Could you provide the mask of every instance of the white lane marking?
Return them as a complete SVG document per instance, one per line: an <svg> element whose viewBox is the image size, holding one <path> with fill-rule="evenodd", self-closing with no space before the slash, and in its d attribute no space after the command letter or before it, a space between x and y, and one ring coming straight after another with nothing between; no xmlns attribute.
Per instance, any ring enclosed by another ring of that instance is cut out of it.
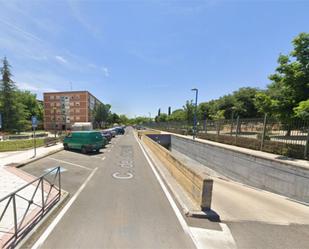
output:
<svg viewBox="0 0 309 249"><path fill-rule="evenodd" d="M220 223L219 224L221 228L221 231L214 230L195 227L190 227L190 229L192 233L200 247L202 249L203 245L207 245L207 249L216 249L221 248L236 249L237 247L233 237L230 230L226 224Z"/></svg>
<svg viewBox="0 0 309 249"><path fill-rule="evenodd" d="M103 160L105 160L105 157L100 158Z"/></svg>
<svg viewBox="0 0 309 249"><path fill-rule="evenodd" d="M145 150L138 139L134 133L134 136L140 147L144 155L154 174L159 183L169 202L177 218L185 233L190 236L192 240L196 247L197 248L205 248L198 244L198 243L195 238L192 234L189 227L186 222L178 208L176 204L171 195L167 189L161 178L150 159Z"/></svg>
<svg viewBox="0 0 309 249"><path fill-rule="evenodd" d="M118 172L115 172L112 176L116 179L125 179L125 180L133 178L133 174L132 174L128 172L129 173L124 173L124 175L120 175L122 174Z"/></svg>
<svg viewBox="0 0 309 249"><path fill-rule="evenodd" d="M32 247L31 249L36 249L40 248L45 241L51 233L62 218L71 206L75 201L79 195L83 190L91 179L97 170L98 168L96 167L87 178L80 188L78 190L61 211L58 215L48 227L45 231Z"/></svg>
<svg viewBox="0 0 309 249"><path fill-rule="evenodd" d="M110 149L106 151L108 152L112 151L110 150Z"/></svg>
<svg viewBox="0 0 309 249"><path fill-rule="evenodd" d="M50 157L47 157L48 159L56 161L67 164L74 166L76 166L84 169L91 170L93 169L86 167L85 166L73 163L58 159Z"/></svg>

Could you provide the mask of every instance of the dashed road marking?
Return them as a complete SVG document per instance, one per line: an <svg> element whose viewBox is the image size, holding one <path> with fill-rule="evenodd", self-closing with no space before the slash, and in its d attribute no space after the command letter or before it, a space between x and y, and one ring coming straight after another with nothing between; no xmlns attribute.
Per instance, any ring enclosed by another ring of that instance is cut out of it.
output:
<svg viewBox="0 0 309 249"><path fill-rule="evenodd" d="M105 160L105 157L102 157L101 160Z"/></svg>

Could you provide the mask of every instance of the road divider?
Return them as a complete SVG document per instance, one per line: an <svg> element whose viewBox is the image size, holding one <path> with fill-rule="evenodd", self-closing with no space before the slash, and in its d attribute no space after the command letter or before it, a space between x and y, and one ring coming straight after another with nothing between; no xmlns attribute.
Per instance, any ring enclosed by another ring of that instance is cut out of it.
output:
<svg viewBox="0 0 309 249"><path fill-rule="evenodd" d="M213 181L204 171L183 163L175 157L173 155L171 152L160 145L146 135L150 133L144 134L139 131L138 136L144 143L157 157L161 161L178 183L186 192L191 199L200 206L201 210L206 211L211 209L211 203L212 193ZM152 131L151 134L155 134Z"/></svg>

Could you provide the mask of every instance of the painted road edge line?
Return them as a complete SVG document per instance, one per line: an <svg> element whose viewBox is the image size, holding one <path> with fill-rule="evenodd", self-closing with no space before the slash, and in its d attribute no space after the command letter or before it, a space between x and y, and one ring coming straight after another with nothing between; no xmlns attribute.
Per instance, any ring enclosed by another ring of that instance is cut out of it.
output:
<svg viewBox="0 0 309 249"><path fill-rule="evenodd" d="M191 233L190 229L182 215L175 202L160 176L156 170L154 166L146 152L141 143L138 139L134 133L134 136L140 147L145 157L153 172L159 183L169 202L177 218L185 233L189 235L196 247L196 248L200 248L199 244L196 240L192 233Z"/></svg>
<svg viewBox="0 0 309 249"><path fill-rule="evenodd" d="M96 172L98 168L99 167L96 167L87 178L80 188L78 190L65 206L53 221L44 232L32 247L31 249L36 249L40 248L45 241L54 229L59 222L75 201L79 195L86 186Z"/></svg>

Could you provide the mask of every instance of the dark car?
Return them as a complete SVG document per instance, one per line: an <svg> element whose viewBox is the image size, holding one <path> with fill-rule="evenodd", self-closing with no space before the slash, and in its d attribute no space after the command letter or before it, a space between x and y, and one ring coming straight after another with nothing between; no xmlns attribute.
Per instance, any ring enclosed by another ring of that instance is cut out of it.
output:
<svg viewBox="0 0 309 249"><path fill-rule="evenodd" d="M117 135L121 134L121 135L125 134L125 129L122 127L114 127L113 129L116 131Z"/></svg>
<svg viewBox="0 0 309 249"><path fill-rule="evenodd" d="M106 138L108 142L110 142L112 138L113 137L111 132L107 131L101 131L102 136Z"/></svg>

